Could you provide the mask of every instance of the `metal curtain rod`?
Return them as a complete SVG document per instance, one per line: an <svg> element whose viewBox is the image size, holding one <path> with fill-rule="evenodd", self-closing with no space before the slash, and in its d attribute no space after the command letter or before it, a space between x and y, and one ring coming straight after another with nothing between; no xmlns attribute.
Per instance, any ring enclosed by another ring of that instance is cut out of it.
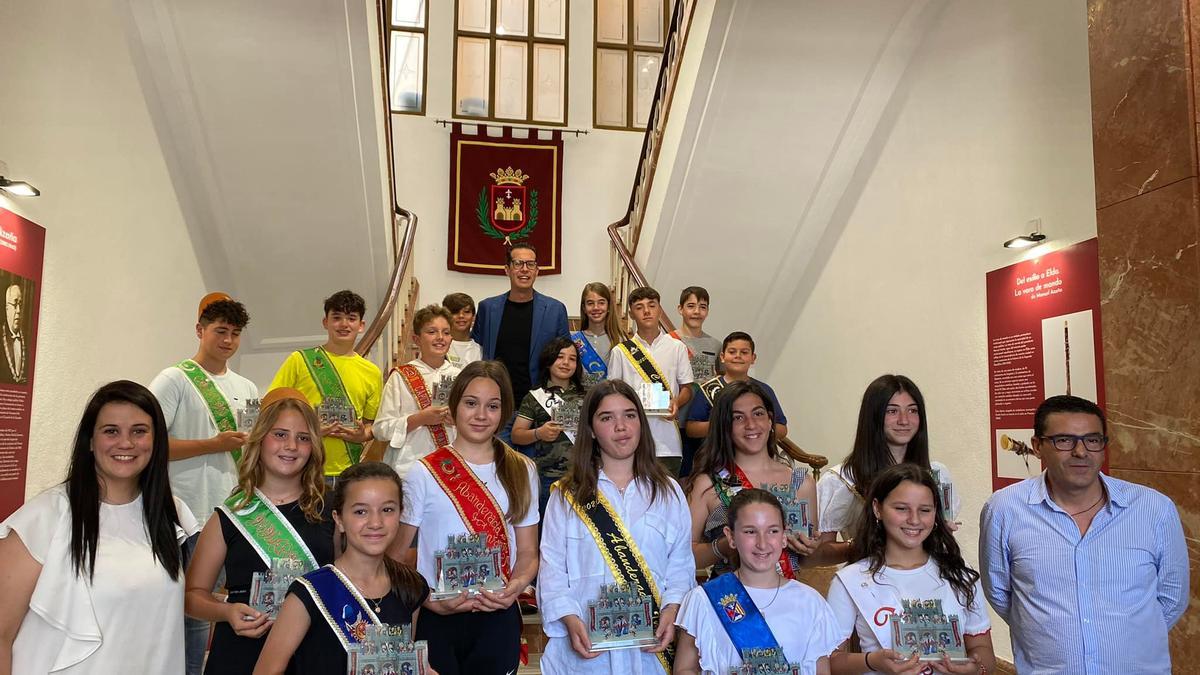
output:
<svg viewBox="0 0 1200 675"><path fill-rule="evenodd" d="M496 127L505 126L509 126L513 129L520 129L532 131L557 131L565 134L569 133L577 136L582 135L588 135L591 131L584 129L566 129L554 127L530 126L519 125L515 126L493 121L476 121L456 120L436 119L435 123L442 126L449 126L455 123L466 125L485 127L492 126Z"/></svg>

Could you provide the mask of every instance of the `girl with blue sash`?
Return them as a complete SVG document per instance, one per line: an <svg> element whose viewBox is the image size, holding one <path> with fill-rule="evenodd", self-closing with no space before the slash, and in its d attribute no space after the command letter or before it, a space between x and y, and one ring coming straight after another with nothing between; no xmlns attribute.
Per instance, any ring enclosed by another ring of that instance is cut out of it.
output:
<svg viewBox="0 0 1200 675"><path fill-rule="evenodd" d="M247 605L253 574L269 572L273 558L294 558L311 570L333 561L333 524L324 502L324 456L318 418L305 397L298 390L277 387L262 399L259 413L238 467L238 487L203 528L188 572L185 605L187 615L216 623L204 672L211 674L249 675L254 668L271 627L269 616ZM217 598L212 591L222 570L225 575L226 600Z"/></svg>
<svg viewBox="0 0 1200 675"><path fill-rule="evenodd" d="M995 659L990 632L990 620L978 572L967 566L943 513L937 482L930 470L914 463L901 463L882 470L872 482L852 545L852 562L836 572L827 596L843 638L857 632L860 652L838 650L831 658L832 671L837 674L934 672L958 675L983 675L995 671ZM945 633L946 647L959 641L968 660L953 662L944 656L940 661L920 661L920 644L902 646L894 645L892 620L904 601L939 601L942 619L955 628Z"/></svg>
<svg viewBox="0 0 1200 675"><path fill-rule="evenodd" d="M323 675L346 672L348 648L363 640L368 625L402 625L414 622L419 608L429 593L428 585L414 569L389 557L386 552L396 542L403 502L401 482L394 469L381 462L363 462L350 467L338 477L331 501L332 515L342 544L335 561L294 581L254 670L255 675Z"/></svg>
<svg viewBox="0 0 1200 675"><path fill-rule="evenodd" d="M607 358L613 347L627 339L617 312L613 310L614 305L612 293L608 286L601 282L587 283L583 289L580 302L580 316L585 328L570 335L579 350L581 367L592 382L607 378Z"/></svg>
<svg viewBox="0 0 1200 675"><path fill-rule="evenodd" d="M760 662L798 665L805 675L829 675L829 655L843 640L831 609L818 592L806 585L780 575L777 569L780 554L785 546L784 513L782 505L769 491L747 487L730 500L725 534L740 561L736 569L690 591L684 599L676 621L680 629L674 675L698 675L702 672L727 673L743 664L743 656Z"/></svg>
<svg viewBox="0 0 1200 675"><path fill-rule="evenodd" d="M695 585L695 566L689 544L686 503L681 489L656 459L654 443L636 392L622 380L608 380L595 385L585 397L570 466L565 476L555 485L546 514L541 545L542 560L537 588L544 630L549 640L541 661L542 672L605 675L660 675L671 672L669 649L675 637L674 618L684 594ZM654 645L592 652L588 603L598 598L603 586L615 584L653 599L652 620Z"/></svg>

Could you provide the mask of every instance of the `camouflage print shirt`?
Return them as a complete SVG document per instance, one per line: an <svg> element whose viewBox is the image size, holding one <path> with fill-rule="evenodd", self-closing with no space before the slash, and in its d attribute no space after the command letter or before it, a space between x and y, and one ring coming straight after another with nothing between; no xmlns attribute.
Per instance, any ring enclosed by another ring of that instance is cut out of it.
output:
<svg viewBox="0 0 1200 675"><path fill-rule="evenodd" d="M573 443L565 433L560 433L554 441L546 442L540 440L536 442L536 454L534 458L539 474L545 477L555 479L562 477L566 470L570 453ZM517 412L517 416L531 421L531 429L535 430L551 420L550 414L538 401L531 392L525 396ZM559 395L569 399L574 398L577 405L583 394L572 386Z"/></svg>

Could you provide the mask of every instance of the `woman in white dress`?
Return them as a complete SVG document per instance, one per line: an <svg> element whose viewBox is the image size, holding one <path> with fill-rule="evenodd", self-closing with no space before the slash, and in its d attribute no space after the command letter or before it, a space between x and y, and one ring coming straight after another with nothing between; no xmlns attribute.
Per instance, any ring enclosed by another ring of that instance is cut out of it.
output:
<svg viewBox="0 0 1200 675"><path fill-rule="evenodd" d="M724 674L743 665L743 654L748 650L758 650L757 657L768 663L797 665L804 675L829 675L829 655L842 641L835 618L824 598L811 587L782 575L777 567L780 554L787 544L783 507L774 495L763 489L747 488L740 491L730 500L725 534L739 561L736 569L688 592L676 621L681 630L675 667L675 675L697 675L702 672Z"/></svg>
<svg viewBox="0 0 1200 675"><path fill-rule="evenodd" d="M913 380L901 375L886 374L876 378L864 392L852 451L841 464L830 467L824 471L817 485L821 549L818 555L825 561L850 562L851 541L858 524L857 519L864 511L863 496L876 476L887 467L904 462L913 463L935 473L941 489L951 496L948 525L952 532L959 526L955 520L961 509L961 502L946 466L930 459L925 400ZM843 541L836 540L840 532Z"/></svg>
<svg viewBox="0 0 1200 675"><path fill-rule="evenodd" d="M930 471L909 462L884 469L874 480L854 543L854 561L837 572L827 596L844 639L856 630L860 644L860 652L837 651L830 659L834 675L878 673L915 675L932 671L957 675L985 675L995 668L988 613L978 573L967 566L942 515L937 483ZM893 622L914 600L928 620L914 621L915 630L904 630L903 646L893 644ZM955 662L949 658L950 652L962 653Z"/></svg>
<svg viewBox="0 0 1200 675"><path fill-rule="evenodd" d="M542 671L548 674L634 675L670 672L669 648L675 637L674 620L684 594L695 585L695 563L691 552L688 510L682 490L655 458L655 446L637 395L629 385L619 380L602 380L585 395L569 469L553 489L543 524L540 573L537 589L545 634L550 638L541 661ZM609 640L646 640L649 644L607 651L593 651L588 605L614 582L652 600L648 620L640 602L636 611L613 614Z"/></svg>
<svg viewBox="0 0 1200 675"><path fill-rule="evenodd" d="M196 521L183 503L172 498L168 478L168 437L163 414L154 396L144 386L125 380L105 384L90 398L79 425L66 481L34 497L0 525L0 665L0 674L39 675L50 672L71 674L146 673L180 674L184 672L183 565L181 544L198 529Z"/></svg>

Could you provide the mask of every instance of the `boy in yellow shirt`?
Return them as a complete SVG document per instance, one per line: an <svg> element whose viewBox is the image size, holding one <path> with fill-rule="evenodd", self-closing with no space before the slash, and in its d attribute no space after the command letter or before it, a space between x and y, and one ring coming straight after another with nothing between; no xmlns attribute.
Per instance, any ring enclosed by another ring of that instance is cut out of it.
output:
<svg viewBox="0 0 1200 675"><path fill-rule="evenodd" d="M365 328L365 300L350 290L342 290L325 299L323 325L329 337L323 345L291 353L274 377L269 388L290 387L299 390L316 409L325 399L342 398L352 409L357 426L345 426L335 421L323 425L321 430L325 454L325 474L328 482L348 467L359 462L373 437L372 424L379 407L383 385L382 374L378 366L354 352L355 341Z"/></svg>

